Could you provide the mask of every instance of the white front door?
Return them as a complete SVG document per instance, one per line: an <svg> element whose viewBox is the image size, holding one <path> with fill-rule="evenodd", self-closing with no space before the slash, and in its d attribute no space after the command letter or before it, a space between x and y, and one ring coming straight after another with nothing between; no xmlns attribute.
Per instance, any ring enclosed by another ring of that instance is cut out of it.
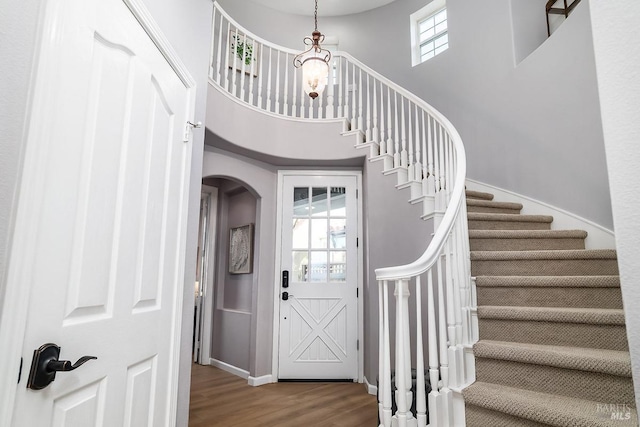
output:
<svg viewBox="0 0 640 427"><path fill-rule="evenodd" d="M279 379L358 379L358 356L357 352L358 328L358 255L357 250L358 211L356 199L357 176L298 176L284 175L282 182L282 233L281 270L288 279L281 276L279 322Z"/></svg>
<svg viewBox="0 0 640 427"><path fill-rule="evenodd" d="M185 126L193 107L193 95L187 75L181 74L158 47L122 0L53 0L47 2L27 151L8 283L30 293L22 351L22 377L16 389L11 427L52 426L86 427L97 426L174 426L175 420L180 325L183 290L186 216L190 162L190 143L185 143ZM61 346L60 360L75 361L85 355L98 357L71 372L58 372L53 382L41 391L26 388L34 350L47 342Z"/></svg>

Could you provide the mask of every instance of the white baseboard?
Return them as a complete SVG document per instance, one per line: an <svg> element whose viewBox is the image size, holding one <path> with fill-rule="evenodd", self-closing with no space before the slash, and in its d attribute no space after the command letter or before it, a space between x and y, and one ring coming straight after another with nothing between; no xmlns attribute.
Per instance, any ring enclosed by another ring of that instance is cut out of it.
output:
<svg viewBox="0 0 640 427"><path fill-rule="evenodd" d="M260 386L274 382L273 380L273 376L271 375L264 375L259 377L255 377L249 376L248 379L248 384L255 387Z"/></svg>
<svg viewBox="0 0 640 427"><path fill-rule="evenodd" d="M495 194L495 201L520 203L523 205L522 214L535 215L551 215L554 219L551 225L551 229L578 229L587 231L588 235L585 241L586 249L615 249L615 237L614 232L584 218L548 204L516 193L470 179L466 179L466 185L468 190L479 191Z"/></svg>
<svg viewBox="0 0 640 427"><path fill-rule="evenodd" d="M210 361L210 365L242 378L247 380L249 377L249 372L240 368L234 366L218 360L211 358Z"/></svg>
<svg viewBox="0 0 640 427"><path fill-rule="evenodd" d="M365 375L364 380L364 384L366 389L369 394L373 395L377 395L377 386L370 384Z"/></svg>

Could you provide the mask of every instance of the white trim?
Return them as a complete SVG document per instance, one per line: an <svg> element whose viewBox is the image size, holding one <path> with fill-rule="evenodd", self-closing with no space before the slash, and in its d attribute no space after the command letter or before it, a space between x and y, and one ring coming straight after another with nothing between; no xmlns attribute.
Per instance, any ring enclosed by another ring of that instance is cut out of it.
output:
<svg viewBox="0 0 640 427"><path fill-rule="evenodd" d="M211 358L209 364L224 371L242 378L247 380L249 377L249 371L234 366L216 359Z"/></svg>
<svg viewBox="0 0 640 427"><path fill-rule="evenodd" d="M272 375L264 375L259 377L255 377L249 376L248 379L248 384L251 386L257 387L275 382Z"/></svg>
<svg viewBox="0 0 640 427"><path fill-rule="evenodd" d="M411 54L412 66L416 66L422 63L420 57L420 43L418 33L418 23L425 18L435 13L439 10L446 7L446 0L432 0L430 3L410 15L411 46Z"/></svg>
<svg viewBox="0 0 640 427"><path fill-rule="evenodd" d="M366 379L366 375L363 380L365 387L366 391L367 389L368 394L372 395L377 396L377 390L378 390L377 386L369 383L367 377Z"/></svg>
<svg viewBox="0 0 640 427"><path fill-rule="evenodd" d="M210 350L211 352L213 321L213 310L215 297L214 292L214 278L216 273L215 268L215 258L217 237L216 233L217 229L217 220L218 192L218 188L202 185L202 192L209 195L209 206L207 238L207 253L206 264L203 269L204 274L201 280L201 286L204 286L203 303L202 305L203 315L200 340L200 361L203 363L211 358Z"/></svg>
<svg viewBox="0 0 640 427"><path fill-rule="evenodd" d="M355 177L358 196L356 201L358 209L358 236L361 243L363 235L362 178L362 172L357 170L278 170L276 200L277 205L276 222L276 236L274 284L272 358L272 382L277 382L279 375L279 345L280 315L280 286L282 238L282 220L283 216L282 207L282 191L285 176L311 176L315 175L332 176L342 176ZM357 248L358 266L358 274L357 287L359 296L358 301L358 325L357 332L359 343L357 375L359 384L363 382L364 374L364 350L363 346L364 330L364 289L363 285L364 265L363 245L359 244Z"/></svg>
<svg viewBox="0 0 640 427"><path fill-rule="evenodd" d="M491 193L495 195L497 200L503 202L514 202L523 204L522 214L545 215L552 215L554 219L551 225L552 229L579 229L587 231L588 235L585 241L586 249L615 249L615 236L614 232L591 221L574 214L541 201L525 196L491 185L467 178L466 182L468 190L478 191Z"/></svg>

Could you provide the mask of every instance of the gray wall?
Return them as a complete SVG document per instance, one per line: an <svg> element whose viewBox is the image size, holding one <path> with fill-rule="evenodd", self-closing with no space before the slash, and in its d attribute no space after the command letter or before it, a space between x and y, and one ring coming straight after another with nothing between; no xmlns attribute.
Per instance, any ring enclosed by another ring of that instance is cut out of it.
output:
<svg viewBox="0 0 640 427"><path fill-rule="evenodd" d="M20 2L13 0L2 0L0 11L0 51L3 59L0 63L0 106L0 301L4 293L6 282L6 268L19 185L28 120L29 89L37 57L38 19L43 0ZM194 121L204 121L208 66L208 58L212 4L211 0L142 0L197 84L196 107ZM192 333L194 268L185 268L184 313L181 349L178 413L178 426L187 426L190 377L191 341ZM203 130L194 132L192 167L192 173L190 177L190 203L187 260L195 260L196 254L203 138Z"/></svg>
<svg viewBox="0 0 640 427"><path fill-rule="evenodd" d="M640 297L640 289L637 285L640 268L640 200L637 196L640 180L638 169L640 162L640 151L637 146L640 139L640 126L638 120L640 116L640 70L640 34L637 30L637 24L640 13L640 2L612 2L604 0L592 0L590 5L593 18L593 35L600 97L602 106L602 120L612 193L613 214L616 231L616 240L625 312L627 333L631 355L636 399L636 404L640 406L640 312L637 308Z"/></svg>
<svg viewBox="0 0 640 427"><path fill-rule="evenodd" d="M203 164L203 176L223 178L240 183L249 190L256 201L254 253L254 271L252 275L250 316L249 353L248 371L252 377L259 377L271 373L273 305L273 283L275 271L275 260L276 192L277 174L274 166L208 146L205 149ZM237 316L244 322L247 317ZM239 359L239 355L231 355L234 359ZM214 318L214 328L218 326Z"/></svg>
<svg viewBox="0 0 640 427"><path fill-rule="evenodd" d="M486 0L479 2L448 0L450 49L439 56L415 67L411 67L409 15L425 5L425 0L397 0L389 5L360 14L340 17L319 17L319 29L327 35L338 37L340 50L347 51L377 71L421 97L445 114L458 129L466 145L470 178L522 194L572 212L607 228L613 228L594 62L588 1L582 2L552 36L535 49L540 36L538 31L546 31L545 21L536 14L525 20L523 0ZM264 8L231 0L220 0L220 4L241 24L268 40L293 48L302 48L301 40L312 28L312 18L288 15ZM533 28L532 22L537 22L543 30ZM514 52L514 32L518 42ZM531 49L535 50L515 65Z"/></svg>
<svg viewBox="0 0 640 427"><path fill-rule="evenodd" d="M229 229L256 222L256 199L246 188L228 180L221 180L218 196L217 234L218 238L215 257L216 269L214 288L214 309L211 348L212 358L238 368L249 371L249 356L250 352L253 285L255 277L253 272L249 274L231 275L228 270Z"/></svg>

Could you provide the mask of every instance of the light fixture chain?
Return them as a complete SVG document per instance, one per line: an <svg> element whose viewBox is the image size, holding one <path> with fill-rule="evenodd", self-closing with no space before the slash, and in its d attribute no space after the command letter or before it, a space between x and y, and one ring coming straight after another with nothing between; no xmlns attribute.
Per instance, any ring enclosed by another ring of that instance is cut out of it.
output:
<svg viewBox="0 0 640 427"><path fill-rule="evenodd" d="M318 22L317 18L318 10L318 2L319 1L315 0L315 7L314 16L315 24L315 28L316 32L318 28Z"/></svg>

